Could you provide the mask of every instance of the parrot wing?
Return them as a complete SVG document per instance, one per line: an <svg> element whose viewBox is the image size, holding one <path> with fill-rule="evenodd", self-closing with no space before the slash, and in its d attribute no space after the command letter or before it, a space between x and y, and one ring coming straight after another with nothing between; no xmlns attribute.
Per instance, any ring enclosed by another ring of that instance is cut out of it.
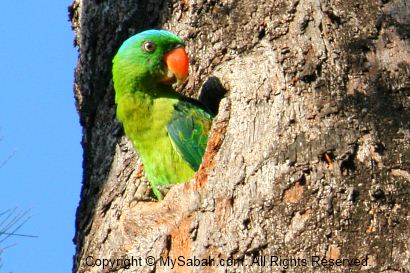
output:
<svg viewBox="0 0 410 273"><path fill-rule="evenodd" d="M208 135L212 122L213 116L197 101L185 98L173 106L175 110L171 119L171 120L167 126L167 131L174 148L182 158L184 160L191 166L193 170L197 171L201 163L207 145Z"/></svg>

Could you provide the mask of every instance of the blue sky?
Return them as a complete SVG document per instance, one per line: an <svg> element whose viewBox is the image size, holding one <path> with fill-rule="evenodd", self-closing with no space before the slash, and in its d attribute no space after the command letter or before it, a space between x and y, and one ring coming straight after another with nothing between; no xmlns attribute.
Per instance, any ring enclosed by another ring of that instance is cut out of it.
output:
<svg viewBox="0 0 410 273"><path fill-rule="evenodd" d="M78 205L81 186L82 168L81 130L75 108L73 90L74 69L78 53L73 47L73 36L67 14L67 7L72 0L22 0L18 1L3 1L0 19L0 79L1 83L0 132L0 164L12 155L5 165L0 168L0 212L16 207L21 211L30 210L30 219L18 232L38 236L38 238L13 237L0 244L0 248L14 243L18 244L2 252L0 273L38 273L71 272L74 247L72 240L74 232L75 211Z"/></svg>

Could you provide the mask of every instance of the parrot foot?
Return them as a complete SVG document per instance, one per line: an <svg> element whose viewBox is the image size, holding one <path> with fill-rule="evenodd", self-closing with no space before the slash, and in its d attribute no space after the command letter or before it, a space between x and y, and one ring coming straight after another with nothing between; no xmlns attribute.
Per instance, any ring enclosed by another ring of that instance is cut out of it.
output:
<svg viewBox="0 0 410 273"><path fill-rule="evenodd" d="M157 187L156 187L161 196L162 197L158 199L163 199L163 198L169 191L173 185L174 184L169 184L167 185L157 185Z"/></svg>
<svg viewBox="0 0 410 273"><path fill-rule="evenodd" d="M133 207L136 204L142 202L156 202L158 201L154 196L148 195L150 196L143 196L135 197L131 200L130 204L132 204L129 206Z"/></svg>

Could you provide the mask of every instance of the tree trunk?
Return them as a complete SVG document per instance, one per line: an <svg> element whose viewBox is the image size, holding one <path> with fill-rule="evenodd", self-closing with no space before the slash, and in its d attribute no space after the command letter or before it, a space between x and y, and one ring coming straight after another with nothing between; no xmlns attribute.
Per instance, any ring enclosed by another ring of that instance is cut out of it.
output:
<svg viewBox="0 0 410 273"><path fill-rule="evenodd" d="M410 59L410 7L406 0L319 1L307 0L252 1L248 0L230 1L122 0L118 1L90 0L74 0L70 13L79 53L75 84L75 96L83 130L84 166L83 186L76 224L74 272L286 272L353 272L365 270L372 272L410 272L409 234L410 172ZM131 35L149 28L163 28L175 32L186 40L191 62L190 77L184 89L186 94L196 97L201 87L213 79L219 80L228 93L222 101L210 135L208 146L201 168L190 183L173 186L162 202L149 201L149 191L140 160L115 117L114 94L111 77L111 60L122 42ZM188 266L209 257L214 260L211 265ZM163 265L175 259L179 265Z"/></svg>

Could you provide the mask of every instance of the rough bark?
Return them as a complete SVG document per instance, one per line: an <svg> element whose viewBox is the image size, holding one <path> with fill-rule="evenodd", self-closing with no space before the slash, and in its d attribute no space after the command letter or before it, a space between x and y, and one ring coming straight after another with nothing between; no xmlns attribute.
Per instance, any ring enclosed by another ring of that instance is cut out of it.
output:
<svg viewBox="0 0 410 273"><path fill-rule="evenodd" d="M410 9L407 0L385 1L366 0L290 1L219 1L133 0L107 1L75 0L70 11L79 57L76 73L75 94L83 131L84 165L83 186L76 224L74 272L282 272L287 269L291 272L354 272L364 270L371 272L410 272L409 208L410 198L410 92ZM186 39L191 62L191 74L183 92L195 97L203 85L212 77L218 79L229 93L222 101L213 127L202 167L191 182L172 187L162 202L146 201L150 191L139 159L116 119L111 76L111 60L122 41L133 34L148 28L165 28L177 33ZM241 263L231 266L173 267L160 265L160 258L179 258L235 259ZM328 267L312 265L312 257L368 259L366 267L349 265ZM127 271L121 262L112 266L88 266L87 260L98 259L142 258L141 264L135 264ZM267 258L266 264L251 264L263 255ZM146 259L154 256L156 263L148 267ZM271 266L271 255L281 258Z"/></svg>

